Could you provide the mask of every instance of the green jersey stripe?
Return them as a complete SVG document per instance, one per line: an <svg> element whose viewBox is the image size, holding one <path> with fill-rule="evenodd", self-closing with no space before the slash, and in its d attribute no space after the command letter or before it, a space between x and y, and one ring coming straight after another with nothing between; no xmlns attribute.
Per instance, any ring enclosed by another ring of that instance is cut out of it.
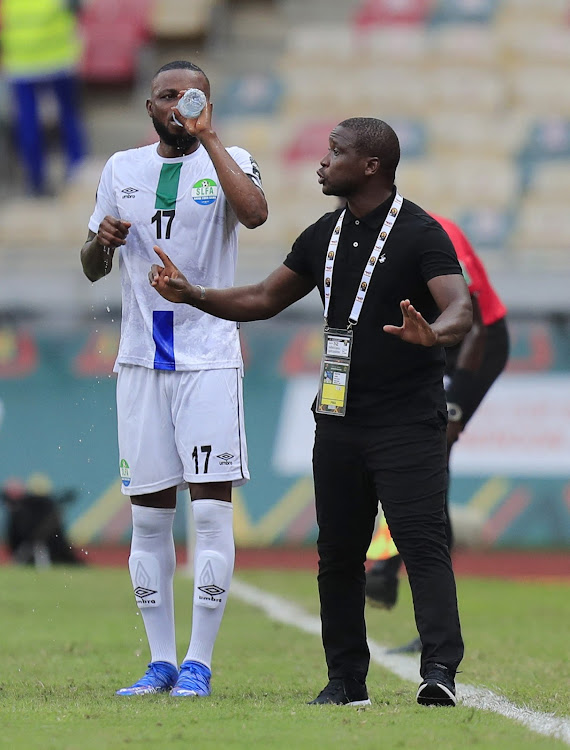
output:
<svg viewBox="0 0 570 750"><path fill-rule="evenodd" d="M156 193L155 209L168 210L175 208L182 164L182 162L170 164L163 164L162 166Z"/></svg>

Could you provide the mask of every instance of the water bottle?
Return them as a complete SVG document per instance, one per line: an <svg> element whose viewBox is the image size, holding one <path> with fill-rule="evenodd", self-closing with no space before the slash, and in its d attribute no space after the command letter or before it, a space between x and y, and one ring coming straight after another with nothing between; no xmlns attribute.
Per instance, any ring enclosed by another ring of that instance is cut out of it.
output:
<svg viewBox="0 0 570 750"><path fill-rule="evenodd" d="M194 119L198 117L206 105L206 95L199 89L192 88L187 90L178 102L177 107L180 113L186 118Z"/></svg>

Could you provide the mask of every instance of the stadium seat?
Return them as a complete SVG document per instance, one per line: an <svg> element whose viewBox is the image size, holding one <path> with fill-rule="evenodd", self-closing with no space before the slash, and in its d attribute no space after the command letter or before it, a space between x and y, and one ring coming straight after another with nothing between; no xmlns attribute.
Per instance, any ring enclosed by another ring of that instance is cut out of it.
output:
<svg viewBox="0 0 570 750"><path fill-rule="evenodd" d="M501 252L505 249L513 224L513 218L512 211L504 211L498 210L493 207L484 208L465 211L458 215L457 220L477 251L481 250Z"/></svg>
<svg viewBox="0 0 570 750"><path fill-rule="evenodd" d="M344 68L337 69L332 76L330 66L319 67L312 65L303 70L291 69L283 69L282 74L284 86L284 91L282 103L282 114L291 116L306 117L311 113L317 113L322 116L341 119L354 113L354 105L357 92L354 88L353 79Z"/></svg>
<svg viewBox="0 0 570 750"><path fill-rule="evenodd" d="M450 66L467 65L486 68L499 66L501 59L501 41L489 26L462 22L437 26L431 29L430 38L431 59L437 64Z"/></svg>
<svg viewBox="0 0 570 750"><path fill-rule="evenodd" d="M564 23L568 12L568 5L567 0L502 0L497 9L495 19L496 24L507 27L515 25L520 22L541 24L548 23L554 26Z"/></svg>
<svg viewBox="0 0 570 750"><path fill-rule="evenodd" d="M492 207L503 210L508 208L518 195L520 188L520 179L517 167L510 158L492 158L485 154L479 155L475 154L441 162L441 168L443 173L444 191L446 195L453 199L459 204L463 203L466 208L473 205L481 207Z"/></svg>
<svg viewBox="0 0 570 750"><path fill-rule="evenodd" d="M107 23L111 25L116 22L127 23L136 28L140 40L148 39L151 35L150 23L151 19L151 12L154 0L110 0L88 0L81 4L80 19L81 24L93 25Z"/></svg>
<svg viewBox="0 0 570 750"><path fill-rule="evenodd" d="M519 21L501 27L500 32L507 60L513 65L542 64L555 64L567 66L570 62L570 27L546 23L543 19Z"/></svg>
<svg viewBox="0 0 570 750"><path fill-rule="evenodd" d="M432 110L455 110L459 112L489 113L503 111L505 103L505 84L502 78L493 70L482 70L473 66L451 66L447 64L443 64L431 70L431 85L429 89L429 94Z"/></svg>
<svg viewBox="0 0 570 750"><path fill-rule="evenodd" d="M228 146L238 145L247 150L259 161L262 168L266 158L275 158L275 154L278 148L282 146L280 139L281 129L273 117L261 116L238 116L236 117L225 117L219 121L216 120L222 141ZM216 102L214 102L214 110L217 118L217 109Z"/></svg>
<svg viewBox="0 0 570 750"><path fill-rule="evenodd" d="M151 21L152 29L156 37L160 39L186 39L206 36L210 25L214 8L219 0L154 0Z"/></svg>
<svg viewBox="0 0 570 750"><path fill-rule="evenodd" d="M454 216L473 208L492 208L498 211L509 210L513 201L519 193L519 177L517 168L510 159L490 158L486 155L466 157L434 157L430 154L427 158L410 161L404 159L398 168L397 183L404 195L427 210L433 210L444 215Z"/></svg>
<svg viewBox="0 0 570 750"><path fill-rule="evenodd" d="M324 22L317 24L309 24L302 26L295 26L289 30L286 40L286 48L282 63L285 67L291 65L304 65L312 61L322 63L328 59L337 63L351 60L359 53L355 31L349 26L338 24L329 24Z"/></svg>
<svg viewBox="0 0 570 750"><path fill-rule="evenodd" d="M427 144L427 129L424 122L418 119L411 119L394 117L390 119L390 124L393 128L398 136L401 152L401 157L406 160L420 158L426 156Z"/></svg>
<svg viewBox="0 0 570 750"><path fill-rule="evenodd" d="M551 256L557 253L563 253L566 257L570 248L570 214L567 201L561 202L555 195L556 201L550 200L539 203L533 198L526 199L520 206L517 216L512 238L512 246L514 250L530 252L540 259L541 269L544 260L548 259L549 251L552 251Z"/></svg>
<svg viewBox="0 0 570 750"><path fill-rule="evenodd" d="M471 22L489 24L493 18L498 5L498 0L437 0L429 19L434 24Z"/></svg>
<svg viewBox="0 0 570 750"><path fill-rule="evenodd" d="M410 66L422 66L428 61L430 54L430 47L429 38L422 26L414 26L401 25L388 27L375 26L363 29L359 35L359 58L369 65Z"/></svg>
<svg viewBox="0 0 570 750"><path fill-rule="evenodd" d="M534 198L540 202L544 202L551 196L570 195L570 157L563 160L559 159L546 161L539 161L535 162L529 172L526 183L526 194L529 199Z"/></svg>
<svg viewBox="0 0 570 750"><path fill-rule="evenodd" d="M396 117L423 117L431 106L430 74L422 67L408 67L401 65L388 67L380 70L373 67L366 69L354 84L352 93L353 101L359 115L379 117L389 122Z"/></svg>
<svg viewBox="0 0 570 750"><path fill-rule="evenodd" d="M216 115L223 116L250 116L269 115L275 113L279 107L283 90L282 78L270 72L245 74L228 80L220 94L215 97L215 107Z"/></svg>
<svg viewBox="0 0 570 750"><path fill-rule="evenodd" d="M284 163L289 164L306 161L318 162L327 152L330 132L338 124L335 119L326 119L314 120L306 122L292 137L281 153Z"/></svg>
<svg viewBox="0 0 570 750"><path fill-rule="evenodd" d="M402 195L427 210L431 208L435 211L435 205L439 208L446 199L442 164L430 157L411 161L403 160L397 169L397 185Z"/></svg>
<svg viewBox="0 0 570 750"><path fill-rule="evenodd" d="M80 29L83 40L83 51L80 66L81 79L88 83L103 84L128 84L134 80L137 74L139 50L151 38L150 23L150 0L123 0L119 3L114 0L91 0L80 13Z"/></svg>
<svg viewBox="0 0 570 750"><path fill-rule="evenodd" d="M557 116L570 117L570 86L568 86L568 71L564 65L525 65L515 68L507 74L511 105L516 107L530 115L540 118L546 112Z"/></svg>
<svg viewBox="0 0 570 750"><path fill-rule="evenodd" d="M426 20L434 0L364 0L354 15L353 22L357 27L366 27L375 25L382 26L388 26L400 24L423 24Z"/></svg>
<svg viewBox="0 0 570 750"><path fill-rule="evenodd" d="M536 120L530 128L527 141L522 148L521 155L528 159L540 160L541 159L570 158L570 119L558 117L549 117Z"/></svg>
<svg viewBox="0 0 570 750"><path fill-rule="evenodd" d="M528 118L514 111L485 114L474 112L459 112L453 109L432 112L427 119L427 125L432 153L445 156L482 153L492 156L506 156L511 157L517 155L522 148L528 127Z"/></svg>

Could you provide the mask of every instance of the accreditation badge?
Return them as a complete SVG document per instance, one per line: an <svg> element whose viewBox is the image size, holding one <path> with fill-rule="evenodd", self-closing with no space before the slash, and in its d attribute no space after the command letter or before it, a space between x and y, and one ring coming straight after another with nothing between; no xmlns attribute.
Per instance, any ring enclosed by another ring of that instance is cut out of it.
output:
<svg viewBox="0 0 570 750"><path fill-rule="evenodd" d="M324 353L322 358L316 409L316 413L344 416L346 411L348 384L353 338L352 330L327 328L324 332Z"/></svg>

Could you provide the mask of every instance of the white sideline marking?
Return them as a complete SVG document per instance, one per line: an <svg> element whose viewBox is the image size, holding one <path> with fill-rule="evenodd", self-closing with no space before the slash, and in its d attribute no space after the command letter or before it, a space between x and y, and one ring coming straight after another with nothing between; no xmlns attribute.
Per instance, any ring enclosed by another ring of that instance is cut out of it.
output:
<svg viewBox="0 0 570 750"><path fill-rule="evenodd" d="M570 745L570 719L519 707L488 689L478 688L471 685L456 683L458 698L463 705L483 710L492 711L522 724L534 732L559 739ZM319 618L308 613L295 603L262 590L244 582L234 579L231 585L231 593L243 602L261 609L269 618L315 635L321 635L321 626ZM408 655L386 654L387 648L369 639L368 641L372 660L405 680L419 682L420 678L417 659Z"/></svg>

